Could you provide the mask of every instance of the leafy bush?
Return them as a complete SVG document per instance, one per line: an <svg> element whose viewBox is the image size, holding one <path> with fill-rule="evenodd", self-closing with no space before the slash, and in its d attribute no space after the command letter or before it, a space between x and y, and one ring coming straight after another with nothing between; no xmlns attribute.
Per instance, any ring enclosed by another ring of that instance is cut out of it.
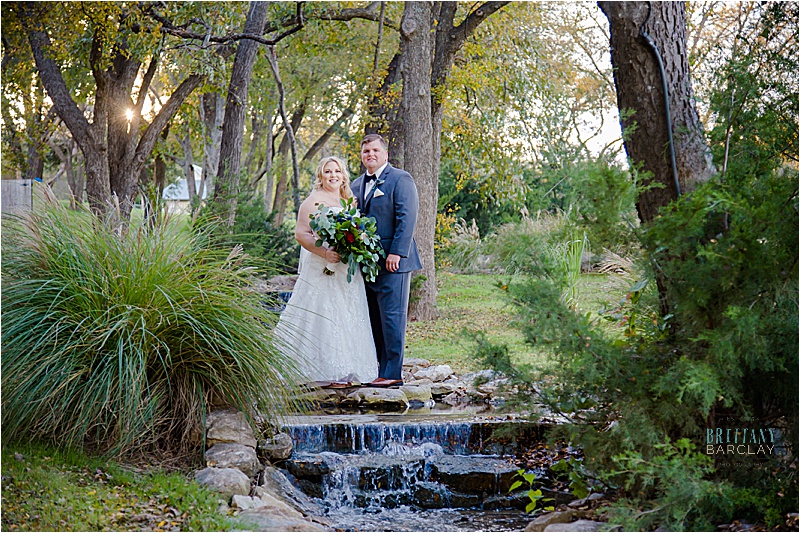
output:
<svg viewBox="0 0 800 533"><path fill-rule="evenodd" d="M285 226L274 226L274 213L268 212L263 201L259 195L255 195L249 198L245 198L238 204L236 216L234 223L232 240L236 243L241 243L245 252L252 256L261 258L283 270L296 273L299 261L299 246L294 237L294 233Z"/></svg>
<svg viewBox="0 0 800 533"><path fill-rule="evenodd" d="M53 202L3 232L2 290L2 409L3 441L39 437L66 447L91 444L109 452L120 453L149 445L170 448L198 444L203 415L212 404L230 404L249 413L254 408L268 417L278 416L286 405L294 365L271 346L270 328L275 319L250 287L252 270L239 250L208 248L209 230L195 235L170 222L151 228L131 228L117 235L88 214L72 215Z"/></svg>

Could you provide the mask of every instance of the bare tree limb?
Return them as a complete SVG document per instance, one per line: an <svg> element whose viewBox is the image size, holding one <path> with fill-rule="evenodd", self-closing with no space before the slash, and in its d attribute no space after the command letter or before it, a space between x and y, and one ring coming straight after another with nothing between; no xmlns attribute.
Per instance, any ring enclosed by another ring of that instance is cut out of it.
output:
<svg viewBox="0 0 800 533"><path fill-rule="evenodd" d="M287 116L285 106L285 90L279 73L276 53L274 47L270 47L267 55L279 93L279 108L291 149L293 176L293 185L294 191L293 195L295 212L299 211L300 202L299 193L299 168L297 158L297 152L296 141L292 125Z"/></svg>

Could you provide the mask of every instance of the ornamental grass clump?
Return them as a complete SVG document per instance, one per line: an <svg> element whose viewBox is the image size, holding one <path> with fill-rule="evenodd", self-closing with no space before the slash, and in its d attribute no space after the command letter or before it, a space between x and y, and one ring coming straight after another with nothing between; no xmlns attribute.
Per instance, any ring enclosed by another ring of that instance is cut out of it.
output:
<svg viewBox="0 0 800 533"><path fill-rule="evenodd" d="M18 219L3 231L2 280L2 410L3 442L39 438L66 447L90 445L102 451L119 454L143 447L172 451L198 444L203 417L210 405L229 404L250 414L275 418L290 409L290 383L295 382L295 366L271 346L270 333L275 317L263 304L261 296L250 289L252 272L243 253L209 246L209 232L192 233L170 220L152 229L132 227L116 233L87 213L73 214L50 201L41 211Z"/></svg>

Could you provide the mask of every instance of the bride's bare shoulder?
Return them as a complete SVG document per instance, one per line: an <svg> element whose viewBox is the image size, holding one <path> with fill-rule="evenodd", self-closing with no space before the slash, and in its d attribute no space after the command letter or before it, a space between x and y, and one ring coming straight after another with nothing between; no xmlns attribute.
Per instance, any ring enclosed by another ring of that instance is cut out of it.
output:
<svg viewBox="0 0 800 533"><path fill-rule="evenodd" d="M324 194L322 191L314 191L304 200L303 205L310 207L316 208L319 204L326 205L330 207L339 206L338 202L334 202L329 196Z"/></svg>

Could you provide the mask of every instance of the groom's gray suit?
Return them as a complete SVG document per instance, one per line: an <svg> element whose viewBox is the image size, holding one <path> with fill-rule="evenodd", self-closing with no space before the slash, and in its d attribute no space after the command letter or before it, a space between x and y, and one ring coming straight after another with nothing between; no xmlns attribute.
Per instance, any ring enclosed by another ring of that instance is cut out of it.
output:
<svg viewBox="0 0 800 533"><path fill-rule="evenodd" d="M362 214L375 218L381 244L387 255L394 254L400 256L399 268L394 273L385 269L385 259L380 259L380 270L375 282L365 284L373 335L379 362L379 377L390 379L402 379L402 369L411 272L422 268L416 244L413 237L418 211L419 200L415 184L410 174L387 164L374 186L365 196L366 182L364 173L355 180L351 186Z"/></svg>

